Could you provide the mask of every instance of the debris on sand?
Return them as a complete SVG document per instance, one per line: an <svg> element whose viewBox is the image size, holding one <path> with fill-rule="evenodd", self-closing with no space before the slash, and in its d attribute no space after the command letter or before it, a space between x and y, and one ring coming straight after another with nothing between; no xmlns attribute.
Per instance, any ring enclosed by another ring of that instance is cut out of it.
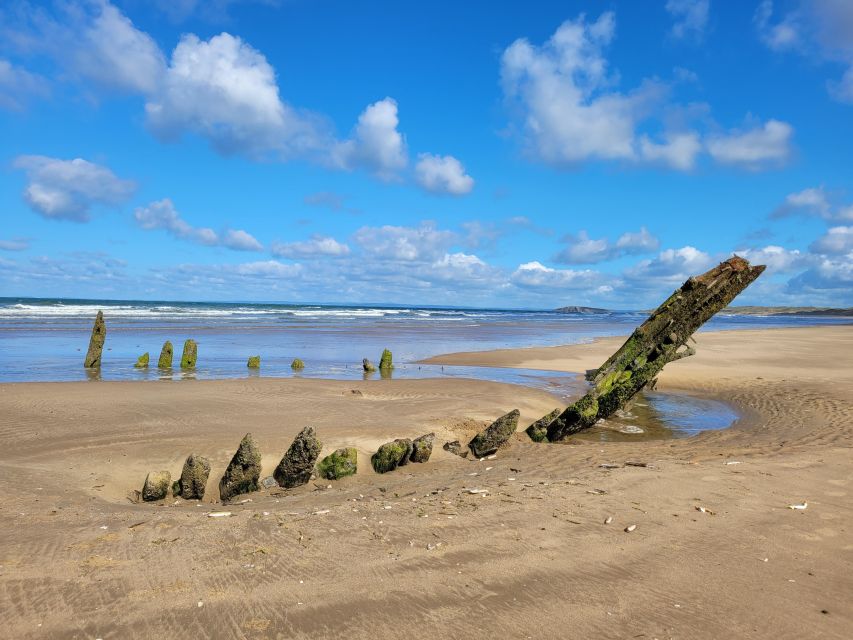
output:
<svg viewBox="0 0 853 640"><path fill-rule="evenodd" d="M798 504L789 505L788 508L794 510L803 510L807 509L808 505L807 501L802 503Z"/></svg>
<svg viewBox="0 0 853 640"><path fill-rule="evenodd" d="M633 524L628 526L623 530L628 533L635 531L633 530L636 530L637 526L636 524L635 524Z"/></svg>

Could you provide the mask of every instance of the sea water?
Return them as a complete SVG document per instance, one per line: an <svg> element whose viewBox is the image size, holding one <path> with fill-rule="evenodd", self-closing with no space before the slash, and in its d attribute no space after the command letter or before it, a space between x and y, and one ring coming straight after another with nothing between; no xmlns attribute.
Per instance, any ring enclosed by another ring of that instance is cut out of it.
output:
<svg viewBox="0 0 853 640"><path fill-rule="evenodd" d="M444 366L416 364L419 360L444 353L584 343L598 337L628 334L647 317L644 312L620 311L593 314L511 309L482 309L380 305L330 305L0 298L0 382L103 380L131 380L240 378L255 375L278 377L294 376L352 380L363 379L362 358L377 362L384 347L394 354L393 378L462 377L520 384L549 391L563 401L579 396L586 386L580 375L504 368ZM706 330L798 326L845 323L841 318L730 316L718 315L705 326ZM198 367L191 372L157 370L156 364L164 340L173 343L175 364L179 364L183 342L190 337L198 343ZM102 309L108 332L100 370L93 372L82 367L94 317ZM147 351L152 365L147 369L134 369L136 358ZM250 355L261 355L261 369L255 373L245 365ZM305 369L297 372L289 368L294 357L305 361Z"/></svg>

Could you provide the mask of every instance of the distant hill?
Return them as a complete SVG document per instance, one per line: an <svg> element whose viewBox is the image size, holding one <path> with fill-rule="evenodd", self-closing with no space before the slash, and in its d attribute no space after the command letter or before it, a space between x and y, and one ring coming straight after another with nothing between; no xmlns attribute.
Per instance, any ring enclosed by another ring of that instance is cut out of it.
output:
<svg viewBox="0 0 853 640"><path fill-rule="evenodd" d="M740 306L736 307L728 307L721 311L720 314L733 315L760 315L783 316L810 316L853 317L853 308L835 308L813 307L772 307L750 306Z"/></svg>
<svg viewBox="0 0 853 640"><path fill-rule="evenodd" d="M568 306L564 307L558 308L553 311L560 313L575 314L601 314L610 313L610 311L606 309L580 306Z"/></svg>

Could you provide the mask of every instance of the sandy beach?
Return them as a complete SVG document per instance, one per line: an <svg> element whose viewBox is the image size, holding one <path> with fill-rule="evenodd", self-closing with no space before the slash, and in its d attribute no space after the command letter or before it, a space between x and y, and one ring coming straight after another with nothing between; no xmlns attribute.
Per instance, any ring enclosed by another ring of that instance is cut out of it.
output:
<svg viewBox="0 0 853 640"><path fill-rule="evenodd" d="M521 429L559 404L545 391L476 380L376 380L363 382L259 378L205 381L21 383L0 385L0 518L0 610L4 612L2 638L707 638L850 638L853 630L853 326L698 333L696 356L667 366L657 389L725 400L742 416L731 428L690 438L631 443L599 443L580 439L552 445L531 443ZM226 506L218 503L217 483L244 433L253 432L263 453L263 475L269 475L298 431L314 425L326 453L345 445L359 448L359 474L338 482L315 481L295 490L262 490ZM581 345L444 355L428 362L581 372L600 365L623 339L611 338ZM189 452L207 455L213 463L206 500L134 504L127 497L152 470L168 469L175 478ZM464 460L440 449L445 440L467 440L490 421L516 407L522 412L517 438L491 461ZM379 476L370 469L369 455L389 439L437 433L432 460ZM230 510L231 517L209 518L208 512ZM629 459L648 466L624 466Z"/></svg>

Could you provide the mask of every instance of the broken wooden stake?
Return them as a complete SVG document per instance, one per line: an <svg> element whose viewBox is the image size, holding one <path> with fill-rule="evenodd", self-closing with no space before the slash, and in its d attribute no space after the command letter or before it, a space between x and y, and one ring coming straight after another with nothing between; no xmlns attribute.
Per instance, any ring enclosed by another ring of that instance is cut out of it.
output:
<svg viewBox="0 0 853 640"><path fill-rule="evenodd" d="M587 378L596 386L582 398L567 408L547 426L548 441L558 441L592 426L600 419L608 417L628 403L634 395L648 385L652 387L665 364L695 354L695 350L685 344L694 332L715 314L724 308L765 270L765 265L751 266L745 259L734 256L704 274L690 278L659 307L650 316L602 366L587 373Z"/></svg>

